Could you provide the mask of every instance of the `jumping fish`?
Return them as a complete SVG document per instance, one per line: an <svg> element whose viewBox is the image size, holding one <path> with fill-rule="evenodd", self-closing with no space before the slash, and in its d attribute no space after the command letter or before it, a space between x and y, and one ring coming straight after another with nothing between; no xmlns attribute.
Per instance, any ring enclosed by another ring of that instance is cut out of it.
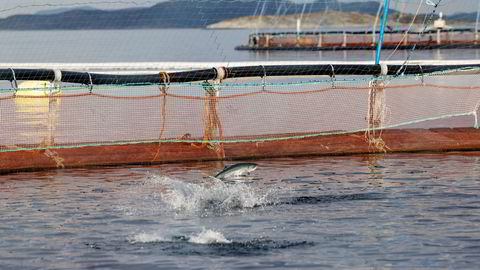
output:
<svg viewBox="0 0 480 270"><path fill-rule="evenodd" d="M257 164L253 163L239 163L232 165L225 168L217 174L214 177L218 179L224 179L237 177L241 176L246 175L253 171L257 168Z"/></svg>

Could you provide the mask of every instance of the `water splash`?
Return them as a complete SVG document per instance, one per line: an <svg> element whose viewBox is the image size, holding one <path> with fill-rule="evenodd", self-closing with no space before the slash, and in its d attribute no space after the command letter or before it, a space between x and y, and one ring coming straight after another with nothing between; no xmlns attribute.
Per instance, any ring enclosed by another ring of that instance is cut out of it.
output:
<svg viewBox="0 0 480 270"><path fill-rule="evenodd" d="M222 233L210 230L206 230L204 229L201 233L196 236L192 236L190 239L190 242L198 244L202 244L221 243L232 243L232 241L226 239Z"/></svg>
<svg viewBox="0 0 480 270"><path fill-rule="evenodd" d="M200 233L196 235L186 236L167 236L157 233L158 232L150 233L143 232L133 236L128 239L130 243L134 244L139 243L165 243L184 242L188 242L194 244L217 244L221 243L226 244L232 243L232 241L226 239L224 235L220 232L212 230L203 229Z"/></svg>
<svg viewBox="0 0 480 270"><path fill-rule="evenodd" d="M161 198L168 207L178 213L184 213L188 214L197 213L202 215L212 213L225 213L234 210L242 210L271 204L272 200L273 189L262 191L255 189L255 187L242 182L228 183L213 178L203 183L189 183L177 180L164 176L151 176L150 180L159 186L159 190L161 190Z"/></svg>

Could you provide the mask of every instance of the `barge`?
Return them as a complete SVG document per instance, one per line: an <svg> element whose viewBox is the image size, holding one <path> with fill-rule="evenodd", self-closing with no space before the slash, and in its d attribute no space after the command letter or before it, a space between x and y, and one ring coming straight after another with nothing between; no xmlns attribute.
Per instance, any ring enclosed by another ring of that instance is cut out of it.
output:
<svg viewBox="0 0 480 270"><path fill-rule="evenodd" d="M236 46L236 50L252 50L256 51L273 50L297 50L320 51L349 50L375 50L380 39L380 31L300 31L299 23L297 26L297 31L285 32L261 32L250 34L247 45ZM452 28L446 25L445 20L441 18L435 21L433 26L421 31L397 30L384 31L384 41L381 48L388 50L404 50L413 48L422 50L435 49L474 48L480 48L480 43L479 32L477 28Z"/></svg>
<svg viewBox="0 0 480 270"><path fill-rule="evenodd" d="M315 32L263 32L251 34L247 45L237 46L235 50L251 50L255 51L274 50L297 50L320 51L351 50L376 50L376 41L379 38L380 32L364 31L337 31ZM388 50L398 49L403 50L415 48L423 50L434 49L480 48L479 32L469 28L455 29L430 30L423 32L407 32L402 30L390 31L385 31L385 39L382 48Z"/></svg>

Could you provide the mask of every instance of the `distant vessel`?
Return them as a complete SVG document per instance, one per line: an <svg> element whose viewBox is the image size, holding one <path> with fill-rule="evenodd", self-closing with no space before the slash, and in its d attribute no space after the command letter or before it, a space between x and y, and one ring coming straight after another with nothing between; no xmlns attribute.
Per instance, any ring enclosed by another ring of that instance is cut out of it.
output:
<svg viewBox="0 0 480 270"><path fill-rule="evenodd" d="M301 32L297 26L297 31L285 32L262 32L251 34L249 37L248 44L236 47L236 50L340 50L375 50L379 39L380 31L313 31ZM385 31L383 49L412 49L415 45L415 49L461 48L480 48L480 42L477 28L454 28L447 26L442 14L439 17L434 24L423 31L418 31L396 30Z"/></svg>

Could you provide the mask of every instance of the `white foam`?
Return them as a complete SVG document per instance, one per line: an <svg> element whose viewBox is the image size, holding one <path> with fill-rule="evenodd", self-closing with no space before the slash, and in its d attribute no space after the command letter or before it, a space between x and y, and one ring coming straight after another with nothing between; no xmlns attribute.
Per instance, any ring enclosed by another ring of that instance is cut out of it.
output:
<svg viewBox="0 0 480 270"><path fill-rule="evenodd" d="M162 234L157 232L149 233L143 232L129 237L128 241L133 244L142 243L163 243L182 242L186 241L190 243L199 244L227 243L233 242L227 239L222 233L204 228L199 234L188 237L180 237L166 236Z"/></svg>
<svg viewBox="0 0 480 270"><path fill-rule="evenodd" d="M195 236L191 236L189 240L189 242L197 244L203 244L222 243L231 243L232 241L226 239L225 236L221 233L216 231L203 229L203 231L197 235Z"/></svg>

